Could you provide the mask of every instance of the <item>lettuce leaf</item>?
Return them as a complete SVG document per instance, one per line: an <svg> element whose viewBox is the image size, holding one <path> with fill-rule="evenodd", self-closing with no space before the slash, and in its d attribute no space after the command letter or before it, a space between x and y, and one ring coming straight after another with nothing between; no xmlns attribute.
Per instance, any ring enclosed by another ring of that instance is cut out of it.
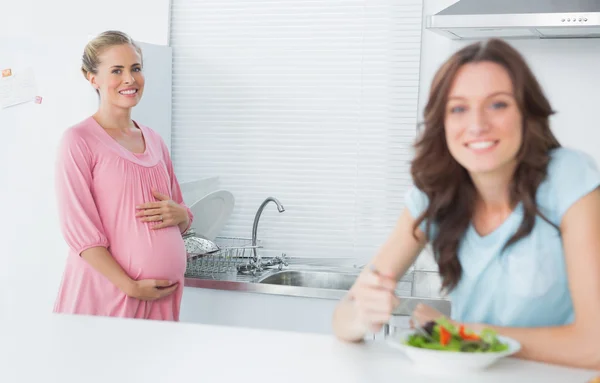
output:
<svg viewBox="0 0 600 383"><path fill-rule="evenodd" d="M413 334L409 336L405 343L413 347L453 352L481 353L492 352L502 352L509 348L507 344L500 342L495 331L486 327L479 335L481 339L475 340L471 340L463 339L460 335L459 329L455 326L445 317L440 317L435 322L430 338L418 333ZM451 334L451 338L447 346L440 343L440 327L445 328Z"/></svg>

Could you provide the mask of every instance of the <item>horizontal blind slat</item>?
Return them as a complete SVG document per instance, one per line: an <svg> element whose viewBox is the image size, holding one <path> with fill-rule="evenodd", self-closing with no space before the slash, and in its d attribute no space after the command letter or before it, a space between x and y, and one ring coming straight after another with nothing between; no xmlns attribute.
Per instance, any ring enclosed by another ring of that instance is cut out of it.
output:
<svg viewBox="0 0 600 383"><path fill-rule="evenodd" d="M173 97L172 152L176 173L181 182L212 176L220 176L220 186L236 195L236 207L221 235L249 238L257 207L269 194L279 198L287 209L281 215L272 206L264 210L259 230L263 256L278 255L284 252L293 257L338 257L365 258L373 255L392 229L404 205L404 195L411 185L410 166L417 123L422 17L422 0L218 0L171 0L171 45L173 49Z"/></svg>

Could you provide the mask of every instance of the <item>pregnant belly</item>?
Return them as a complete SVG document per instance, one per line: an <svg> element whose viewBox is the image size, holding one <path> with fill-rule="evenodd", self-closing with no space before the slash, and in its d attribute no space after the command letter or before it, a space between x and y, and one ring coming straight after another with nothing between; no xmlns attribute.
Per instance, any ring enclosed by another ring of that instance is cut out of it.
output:
<svg viewBox="0 0 600 383"><path fill-rule="evenodd" d="M185 274L187 256L183 240L178 227L170 227L157 230L141 230L131 236L119 236L119 238L111 239L111 252L115 258L132 278L136 280L147 279L162 279L182 282Z"/></svg>

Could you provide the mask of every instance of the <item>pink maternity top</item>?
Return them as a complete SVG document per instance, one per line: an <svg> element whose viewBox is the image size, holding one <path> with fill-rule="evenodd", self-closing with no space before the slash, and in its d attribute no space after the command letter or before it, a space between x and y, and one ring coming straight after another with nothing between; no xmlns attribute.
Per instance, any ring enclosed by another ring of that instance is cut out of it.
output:
<svg viewBox="0 0 600 383"><path fill-rule="evenodd" d="M109 135L93 118L89 117L66 131L63 136L59 147L56 174L56 184L61 230L70 249L54 310L58 313L80 314L178 321L186 266L186 252L180 229L176 226L155 230L151 229L152 223L141 222L136 215L136 205L156 201L152 193L153 187L179 204L183 204L181 192L166 145L160 136L148 127L138 124L144 137L146 148L144 153L135 154L122 146ZM179 282L179 287L174 293L160 300L144 301L129 297L80 257L82 251L97 246L104 246L133 280L151 279L163 279ZM193 217L186 205L191 224Z"/></svg>

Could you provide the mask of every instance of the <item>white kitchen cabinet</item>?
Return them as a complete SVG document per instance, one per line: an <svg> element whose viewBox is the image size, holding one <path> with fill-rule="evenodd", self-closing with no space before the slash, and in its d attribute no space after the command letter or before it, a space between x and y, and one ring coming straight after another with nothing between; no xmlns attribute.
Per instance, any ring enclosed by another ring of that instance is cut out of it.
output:
<svg viewBox="0 0 600 383"><path fill-rule="evenodd" d="M334 309L338 301L336 300L288 296L188 287L184 287L184 292L182 300L180 321L187 322L216 325L222 325L313 333L331 333L331 322Z"/></svg>
<svg viewBox="0 0 600 383"><path fill-rule="evenodd" d="M302 332L331 334L331 325L333 313L338 300L287 296L189 287L185 287L182 301L180 321L187 322L216 325L237 326L255 328ZM409 328L409 316L393 316L389 323L390 333ZM367 338L383 339L383 331Z"/></svg>

